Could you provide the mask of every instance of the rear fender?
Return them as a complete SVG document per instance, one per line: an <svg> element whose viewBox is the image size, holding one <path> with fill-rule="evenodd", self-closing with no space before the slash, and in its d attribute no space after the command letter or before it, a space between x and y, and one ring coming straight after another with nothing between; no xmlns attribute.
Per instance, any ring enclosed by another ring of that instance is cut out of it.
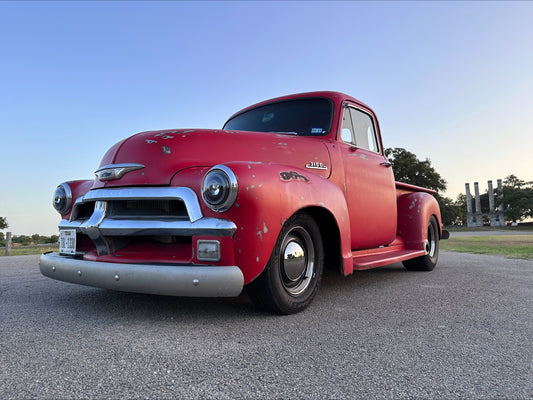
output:
<svg viewBox="0 0 533 400"><path fill-rule="evenodd" d="M434 215L437 220L439 228L439 237L442 237L442 226L440 209L436 199L430 194L422 192L416 192L403 195L399 197L397 202L398 212L398 225L397 232L398 236L402 238L407 249L418 250L424 250L427 237L427 230L430 217Z"/></svg>

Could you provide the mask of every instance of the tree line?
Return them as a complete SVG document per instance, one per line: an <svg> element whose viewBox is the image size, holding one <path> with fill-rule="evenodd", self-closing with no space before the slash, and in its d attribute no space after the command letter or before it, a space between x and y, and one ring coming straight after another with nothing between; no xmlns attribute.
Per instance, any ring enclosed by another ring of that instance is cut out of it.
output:
<svg viewBox="0 0 533 400"><path fill-rule="evenodd" d="M23 235L16 235L12 237L12 244L25 245L51 244L56 244L59 240L59 235L44 236L37 234L31 236ZM1 230L5 230L8 229L9 225L6 217L0 217L0 241L0 247L4 247L6 244L6 238L4 232L1 232Z"/></svg>
<svg viewBox="0 0 533 400"><path fill-rule="evenodd" d="M43 236L35 234L30 236L24 235L17 235L13 236L11 241L13 245L14 244L24 246L44 244L54 244L58 243L59 239L59 235ZM0 247L5 247L6 243L6 239L4 233L0 232Z"/></svg>
<svg viewBox="0 0 533 400"><path fill-rule="evenodd" d="M44 244L54 244L58 243L59 239L59 235L44 236L37 234L29 236L25 235L14 235L11 240L12 244L24 246ZM4 233L0 231L0 247L5 247L6 243L6 238Z"/></svg>

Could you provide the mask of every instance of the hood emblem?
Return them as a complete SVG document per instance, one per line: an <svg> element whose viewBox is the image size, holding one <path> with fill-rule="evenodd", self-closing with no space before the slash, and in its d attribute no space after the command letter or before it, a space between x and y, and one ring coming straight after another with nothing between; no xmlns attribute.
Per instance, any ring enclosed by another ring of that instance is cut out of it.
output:
<svg viewBox="0 0 533 400"><path fill-rule="evenodd" d="M144 168L145 166L141 164L129 163L122 164L112 164L100 167L99 169L95 171L95 174L98 179L103 182L106 181L119 179L125 174L132 171Z"/></svg>
<svg viewBox="0 0 533 400"><path fill-rule="evenodd" d="M310 162L304 166L308 169L314 169L323 170L327 170L328 168L323 163L319 162Z"/></svg>

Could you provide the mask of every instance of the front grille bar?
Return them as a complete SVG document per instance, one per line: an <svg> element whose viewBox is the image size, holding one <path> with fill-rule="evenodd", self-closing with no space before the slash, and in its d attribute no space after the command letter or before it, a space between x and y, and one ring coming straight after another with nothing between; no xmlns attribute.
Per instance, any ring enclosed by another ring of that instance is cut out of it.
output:
<svg viewBox="0 0 533 400"><path fill-rule="evenodd" d="M185 204L190 221L193 222L203 217L196 193L192 189L184 187L172 187L154 188L148 187L144 188L134 187L129 188L121 188L99 189L90 191L76 200L76 204L96 201L129 200L181 200ZM76 218L74 211L71 220Z"/></svg>
<svg viewBox="0 0 533 400"><path fill-rule="evenodd" d="M203 217L196 194L190 188L176 187L168 188L131 188L99 189L91 191L77 199L70 220L62 220L59 225L59 229L76 229L77 232L85 234L94 242L99 256L109 254L114 251L113 244L105 237L154 236L190 236L194 235L217 236L232 236L236 230L236 226L233 222L223 219ZM132 218L110 215L108 203L115 200L179 200L184 202L189 219L178 216L136 217ZM77 219L77 206L88 202L95 202L94 210L88 219Z"/></svg>

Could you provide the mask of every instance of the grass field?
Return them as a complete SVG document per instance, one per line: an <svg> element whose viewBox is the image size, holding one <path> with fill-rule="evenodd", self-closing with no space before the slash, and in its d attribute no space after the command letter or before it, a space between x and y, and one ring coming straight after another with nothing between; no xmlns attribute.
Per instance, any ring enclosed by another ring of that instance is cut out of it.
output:
<svg viewBox="0 0 533 400"><path fill-rule="evenodd" d="M441 241L439 246L443 250L480 254L499 255L511 258L518 258L522 259L533 260L533 235L513 235L507 236L503 235L501 236L481 236L459 237L451 237L450 239Z"/></svg>
<svg viewBox="0 0 533 400"><path fill-rule="evenodd" d="M53 245L49 246L28 246L12 247L10 256L29 255L36 255L51 251L59 251L59 245L54 246ZM5 248L0 248L0 256L5 256Z"/></svg>

